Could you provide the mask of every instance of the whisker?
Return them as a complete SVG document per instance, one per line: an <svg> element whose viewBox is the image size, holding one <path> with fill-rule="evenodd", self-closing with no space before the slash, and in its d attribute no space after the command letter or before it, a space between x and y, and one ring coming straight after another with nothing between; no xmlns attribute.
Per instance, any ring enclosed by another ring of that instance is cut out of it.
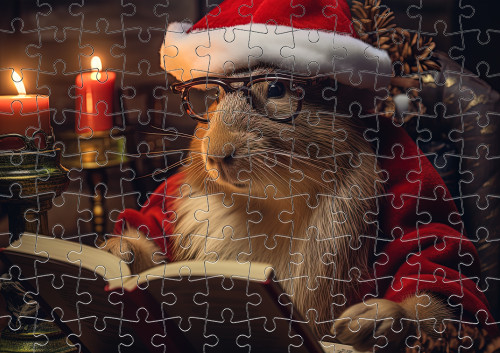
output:
<svg viewBox="0 0 500 353"><path fill-rule="evenodd" d="M166 172L176 167L186 161L190 159L193 159L193 156L189 155L191 156L182 159L170 165L165 168L158 170L157 170L152 173L146 174L147 175L137 177L136 179L140 179L148 177L154 175L152 174L157 174Z"/></svg>
<svg viewBox="0 0 500 353"><path fill-rule="evenodd" d="M176 149L160 151L154 151L146 153L148 154L167 154L171 152L179 152L186 151L197 152L201 154L202 153L194 149L188 148L184 148L186 149Z"/></svg>
<svg viewBox="0 0 500 353"><path fill-rule="evenodd" d="M330 189L328 185L327 184L326 186L324 181L320 181L307 175L308 174L304 173L304 177L320 185L325 189L334 193L334 190ZM290 167L282 163L280 163L282 162L276 160L277 164L284 167Z"/></svg>
<svg viewBox="0 0 500 353"><path fill-rule="evenodd" d="M294 195L292 191L296 191L298 193L295 195L299 195L300 193L292 184L277 172L272 168L265 168L261 165L256 164L256 169L260 170L264 174L271 172L275 174L277 177L282 179L285 183L287 185L291 188L291 195ZM260 179L257 173L256 176L257 177ZM263 180L262 183L264 184Z"/></svg>
<svg viewBox="0 0 500 353"><path fill-rule="evenodd" d="M313 168L319 169L320 165L321 165L328 168L323 170L331 169L332 165L326 162L322 161L315 161L319 163L312 163L311 161L307 160L301 160L300 163L304 164ZM284 153L276 152L272 152L279 155L287 156L286 157L294 158L292 155ZM270 151L263 151L259 153L255 153L254 155L263 155ZM298 168L295 168L290 165L288 167L295 170ZM343 169L342 167L338 167L339 169Z"/></svg>
<svg viewBox="0 0 500 353"><path fill-rule="evenodd" d="M167 132L173 128L168 129L162 128L152 125L149 126L152 127L154 129L166 132L170 133L168 134L172 134L171 132ZM196 136L185 133L179 132L178 131L174 134L178 134L180 136L188 137L197 138Z"/></svg>
<svg viewBox="0 0 500 353"><path fill-rule="evenodd" d="M308 159L308 160L312 157L300 155L298 154L288 153L282 150L275 149L269 148L265 148L267 149L260 149L254 152L266 152L273 153L289 157L296 159ZM317 162L326 164L330 165L330 163L328 163L319 159L315 159ZM334 158L334 156L327 156L329 157L324 157L324 159L330 158Z"/></svg>
<svg viewBox="0 0 500 353"><path fill-rule="evenodd" d="M192 156L185 158L178 161L169 166L166 167L166 170L168 170L176 167L182 164L189 159L193 160L194 157ZM193 163L192 161L191 163Z"/></svg>
<svg viewBox="0 0 500 353"><path fill-rule="evenodd" d="M186 134L178 132L174 133L160 133L143 131L139 131L139 133L150 135L159 136L169 136L182 137L190 139L199 139L195 136Z"/></svg>

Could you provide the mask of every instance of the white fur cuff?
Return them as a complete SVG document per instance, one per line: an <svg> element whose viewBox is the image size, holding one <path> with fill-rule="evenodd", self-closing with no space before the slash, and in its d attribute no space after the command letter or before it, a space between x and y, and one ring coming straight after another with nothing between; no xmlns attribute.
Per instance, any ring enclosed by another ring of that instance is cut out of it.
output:
<svg viewBox="0 0 500 353"><path fill-rule="evenodd" d="M172 23L168 27L164 42L161 48L161 66L179 80L186 81L200 76L229 73L236 69L253 67L258 64L270 64L300 74L310 75L327 74L335 77L341 83L374 90L388 86L392 73L392 64L387 52L373 47L355 38L338 33L313 30L294 29L284 26L257 24L242 25L233 27L187 32L190 25L185 23Z"/></svg>

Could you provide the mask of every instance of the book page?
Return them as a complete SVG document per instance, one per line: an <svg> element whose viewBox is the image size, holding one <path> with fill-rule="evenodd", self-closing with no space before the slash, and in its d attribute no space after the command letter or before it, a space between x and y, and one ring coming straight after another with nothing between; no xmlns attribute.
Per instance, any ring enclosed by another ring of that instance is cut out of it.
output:
<svg viewBox="0 0 500 353"><path fill-rule="evenodd" d="M162 265L151 268L139 274L139 278L135 277L123 280L117 278L109 281L108 289L113 290L122 287L130 292L134 287L155 279L167 278L196 277L206 277L221 276L231 278L248 279L259 282L263 282L270 278L272 273L272 269L271 265L262 263L239 263L235 261L219 261L214 263L206 261L184 261L180 262L173 262L166 265Z"/></svg>
<svg viewBox="0 0 500 353"><path fill-rule="evenodd" d="M47 261L47 255L50 262L61 262L66 265L80 267L83 269L93 272L107 280L130 275L130 270L127 264L118 257L95 247L88 246L80 243L31 233L24 233L21 237L4 250L6 253L13 252L25 255L30 258L39 257L43 259L42 262Z"/></svg>
<svg viewBox="0 0 500 353"><path fill-rule="evenodd" d="M321 345L325 353L364 353L359 351L356 350L351 346L338 343L328 342L324 341L320 341L320 345Z"/></svg>

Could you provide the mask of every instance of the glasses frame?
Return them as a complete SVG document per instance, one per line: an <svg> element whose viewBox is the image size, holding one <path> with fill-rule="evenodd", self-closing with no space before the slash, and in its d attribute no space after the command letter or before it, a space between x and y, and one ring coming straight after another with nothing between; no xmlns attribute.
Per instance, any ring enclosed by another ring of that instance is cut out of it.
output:
<svg viewBox="0 0 500 353"><path fill-rule="evenodd" d="M246 97L250 97L251 91L251 86L255 83L266 81L286 81L293 87L297 88L299 85L304 86L313 86L329 78L326 76L309 76L291 75L283 73L270 73L252 76L234 77L209 76L196 78L186 82L179 82L171 85L172 93L181 94L182 106L185 112L192 118L203 123L208 123L210 119L206 119L192 110L189 101L189 92L190 88L201 83L206 84L216 84L222 87L226 93L231 93L243 91ZM306 93L302 90L302 94L298 95L298 104L296 112L287 118L276 118L268 117L269 120L280 122L288 122L296 118L301 111L302 107L302 102ZM236 87L231 86L232 83L242 83L242 86ZM242 89L244 87L247 89Z"/></svg>

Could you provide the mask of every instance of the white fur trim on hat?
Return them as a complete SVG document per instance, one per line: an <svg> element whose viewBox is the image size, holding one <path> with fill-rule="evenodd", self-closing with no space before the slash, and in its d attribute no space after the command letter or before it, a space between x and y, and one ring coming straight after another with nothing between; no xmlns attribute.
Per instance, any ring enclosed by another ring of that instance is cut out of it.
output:
<svg viewBox="0 0 500 353"><path fill-rule="evenodd" d="M164 42L161 48L161 67L181 81L187 81L193 78L209 75L229 73L236 69L253 67L259 64L269 64L300 74L310 75L325 74L333 76L341 83L374 90L388 86L392 73L392 64L387 52L369 45L358 39L342 34L317 30L292 29L291 27L260 24L250 24L224 28L187 32L190 25L186 23L172 23L168 27Z"/></svg>

